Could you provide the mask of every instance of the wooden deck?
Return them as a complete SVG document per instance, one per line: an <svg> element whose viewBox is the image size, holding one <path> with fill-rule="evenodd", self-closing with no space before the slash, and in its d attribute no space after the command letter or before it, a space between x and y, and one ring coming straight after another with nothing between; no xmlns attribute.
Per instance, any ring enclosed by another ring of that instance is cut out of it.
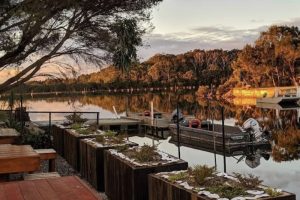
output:
<svg viewBox="0 0 300 200"><path fill-rule="evenodd" d="M140 132L142 121L138 119L130 118L126 117L122 117L118 119L100 119L99 122L99 129L104 130L111 130L119 132L119 131L124 132L131 133L135 133L135 134Z"/></svg>
<svg viewBox="0 0 300 200"><path fill-rule="evenodd" d="M33 180L23 181L9 182L0 184L0 199L3 200L101 200L100 196L93 190L89 187L81 180L77 177L73 176L64 177L47 179Z"/></svg>

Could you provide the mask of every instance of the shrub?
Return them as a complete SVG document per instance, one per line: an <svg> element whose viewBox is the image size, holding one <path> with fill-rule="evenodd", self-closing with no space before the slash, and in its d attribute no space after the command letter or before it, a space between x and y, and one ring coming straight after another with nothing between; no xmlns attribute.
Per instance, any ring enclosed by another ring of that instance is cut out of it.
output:
<svg viewBox="0 0 300 200"><path fill-rule="evenodd" d="M80 117L82 116L82 114L74 113L75 114L71 114L64 117L73 124L76 123L83 123L87 121L87 119L85 118Z"/></svg>
<svg viewBox="0 0 300 200"><path fill-rule="evenodd" d="M232 199L232 198L245 195L246 193L245 189L241 188L243 187L233 186L235 187L228 185L217 185L219 186L215 186L208 188L208 192L209 191L212 193L217 194L223 198L225 198Z"/></svg>
<svg viewBox="0 0 300 200"><path fill-rule="evenodd" d="M189 175L187 172L182 172L175 174L171 174L168 179L172 182L173 182L173 183L177 181L184 180L188 179Z"/></svg>
<svg viewBox="0 0 300 200"><path fill-rule="evenodd" d="M108 131L105 131L103 135L107 137L114 137L118 134L115 132L110 130L106 130Z"/></svg>
<svg viewBox="0 0 300 200"><path fill-rule="evenodd" d="M209 167L206 165L200 166L202 165L196 165L192 170L191 172L194 177L195 182L200 185L201 185L205 182L206 178L211 177L212 177L214 172L215 172L215 168L213 167Z"/></svg>
<svg viewBox="0 0 300 200"><path fill-rule="evenodd" d="M22 144L31 145L34 149L38 149L51 148L52 146L52 144L51 139L49 134L45 132L46 133L43 133L33 134L29 132L24 132L26 133L22 134Z"/></svg>
<svg viewBox="0 0 300 200"><path fill-rule="evenodd" d="M143 163L146 162L148 162L157 161L161 159L161 157L157 151L157 147L155 146L144 145L139 148L135 148L131 151L128 151L127 153L129 157Z"/></svg>
<svg viewBox="0 0 300 200"><path fill-rule="evenodd" d="M248 175L248 177L237 173L234 173L235 176L238 180L239 184L245 188L250 189L254 189L258 187L263 181L258 178L260 177L257 177L251 174Z"/></svg>
<svg viewBox="0 0 300 200"><path fill-rule="evenodd" d="M81 129L83 124L81 123L74 123L71 125L71 129L77 130Z"/></svg>
<svg viewBox="0 0 300 200"><path fill-rule="evenodd" d="M281 192L280 192L272 188L268 188L264 190L266 193L272 197L276 197L281 195L283 193Z"/></svg>

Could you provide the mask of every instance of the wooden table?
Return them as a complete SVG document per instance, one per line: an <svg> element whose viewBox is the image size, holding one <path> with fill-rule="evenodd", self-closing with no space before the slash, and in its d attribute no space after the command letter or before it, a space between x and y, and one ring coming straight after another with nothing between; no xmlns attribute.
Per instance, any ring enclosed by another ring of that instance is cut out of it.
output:
<svg viewBox="0 0 300 200"><path fill-rule="evenodd" d="M0 174L18 173L27 172L32 172L38 170L40 166L40 158L39 154L35 152L33 148L29 145L17 145L4 144L0 145Z"/></svg>
<svg viewBox="0 0 300 200"><path fill-rule="evenodd" d="M20 133L14 129L10 128L0 128L0 144L13 144L17 143L20 137Z"/></svg>
<svg viewBox="0 0 300 200"><path fill-rule="evenodd" d="M100 196L95 191L90 188L81 180L77 177L73 176L69 176L63 177L56 178L35 180L23 181L9 182L0 184L0 199L3 200L101 200Z"/></svg>

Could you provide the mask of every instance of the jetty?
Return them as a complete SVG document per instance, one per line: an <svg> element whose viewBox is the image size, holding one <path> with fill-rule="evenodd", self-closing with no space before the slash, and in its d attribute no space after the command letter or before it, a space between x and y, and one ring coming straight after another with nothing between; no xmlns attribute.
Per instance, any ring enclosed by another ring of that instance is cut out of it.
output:
<svg viewBox="0 0 300 200"><path fill-rule="evenodd" d="M119 118L113 118L99 119L98 123L99 129L104 130L108 130L119 131L129 133L140 133L141 131L141 126L142 122L141 120L127 117L121 117Z"/></svg>
<svg viewBox="0 0 300 200"><path fill-rule="evenodd" d="M130 119L137 120L141 122L141 124L140 129L141 127L140 133L142 133L153 136L159 138L165 138L168 136L169 130L169 126L171 122L170 114L159 112L154 112L153 114L153 118L152 120L151 116L145 116L144 113L128 113Z"/></svg>

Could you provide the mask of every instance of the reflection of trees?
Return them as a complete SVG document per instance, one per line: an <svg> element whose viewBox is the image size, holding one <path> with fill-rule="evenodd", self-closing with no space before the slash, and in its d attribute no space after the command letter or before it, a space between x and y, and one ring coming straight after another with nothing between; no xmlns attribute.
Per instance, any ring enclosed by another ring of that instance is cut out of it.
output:
<svg viewBox="0 0 300 200"><path fill-rule="evenodd" d="M169 93L153 94L149 93L147 94L143 94L127 96L126 95L114 96L82 96L58 98L47 98L46 101L51 103L59 101L73 104L77 101L83 105L96 105L112 112L113 112L112 107L115 106L118 112L123 112L127 109L132 112L142 112L150 109L150 101L154 102L155 110L160 112L171 113L176 107L178 97L179 107L185 115L193 115L197 118L203 120L209 119L220 120L221 118L221 107L224 107L225 118L235 118L240 126L247 118L253 118L258 120L262 127L274 133L274 138L276 145L273 149L273 154L274 160L278 161L298 159L299 155L299 148L296 146L300 144L300 132L297 128L297 110L286 110L278 111L270 109L257 108L253 106L236 106L227 102L223 102L206 99L198 99L195 94L191 93L181 94ZM281 149L285 149L283 154Z"/></svg>
<svg viewBox="0 0 300 200"><path fill-rule="evenodd" d="M273 137L274 137L275 144L272 149L272 155L274 160L278 162L299 159L300 155L300 132L297 128L292 127L285 130L282 130L275 133Z"/></svg>

